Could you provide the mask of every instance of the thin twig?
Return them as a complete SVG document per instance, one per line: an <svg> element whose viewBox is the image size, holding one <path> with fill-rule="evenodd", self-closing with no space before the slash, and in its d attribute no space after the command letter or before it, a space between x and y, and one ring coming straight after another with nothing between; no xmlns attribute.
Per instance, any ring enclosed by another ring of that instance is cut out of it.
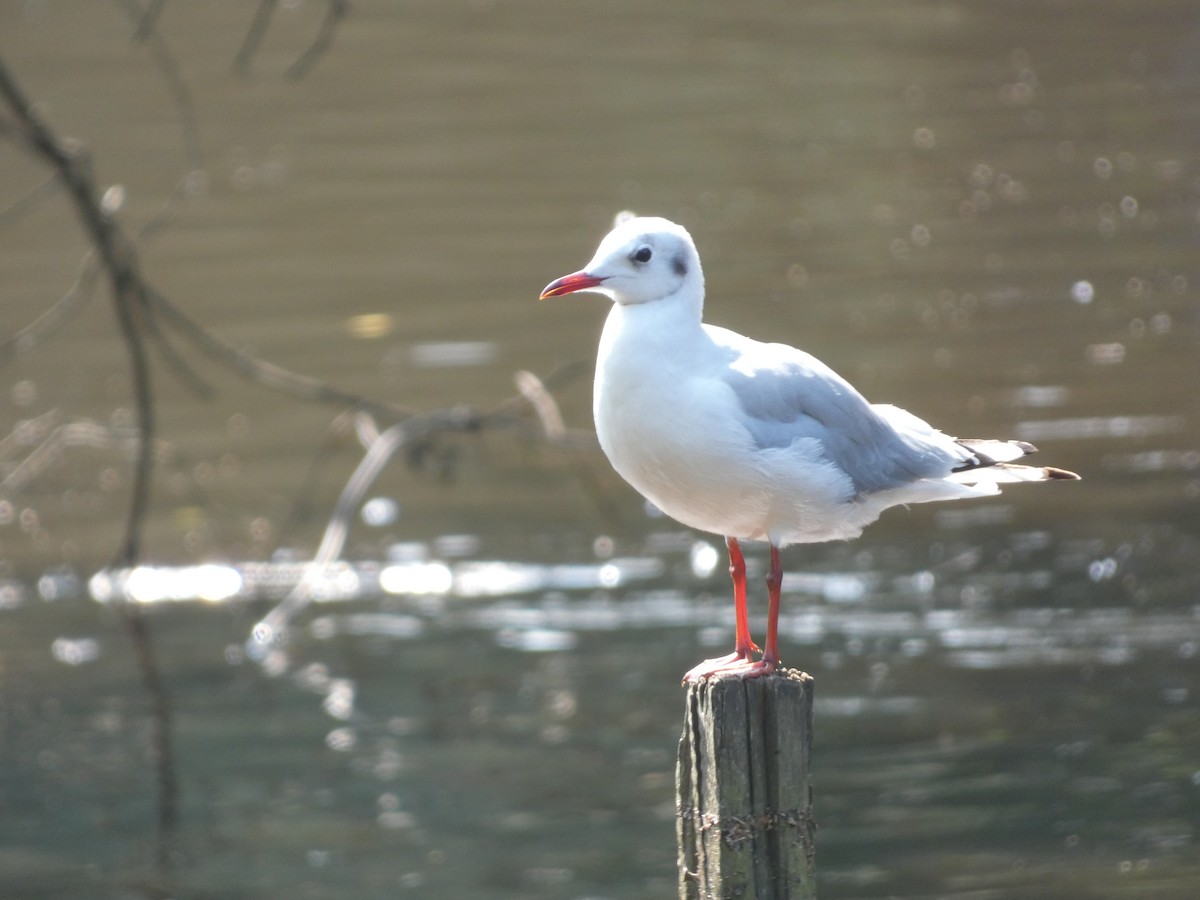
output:
<svg viewBox="0 0 1200 900"><path fill-rule="evenodd" d="M125 537L115 562L120 566L132 565L139 557L140 531L149 494L150 476L149 448L154 434L154 415L149 370L144 345L139 335L136 298L141 280L136 267L136 255L115 221L106 214L96 194L84 155L61 142L41 119L0 60L0 91L29 144L49 162L67 189L81 221L93 244L109 282L114 307L130 361L141 437Z"/></svg>
<svg viewBox="0 0 1200 900"><path fill-rule="evenodd" d="M5 228L20 220L27 213L45 201L56 196L61 189L61 185L56 177L50 176L41 183L33 187L23 196L15 200L6 207L0 211L0 228Z"/></svg>
<svg viewBox="0 0 1200 900"><path fill-rule="evenodd" d="M134 39L147 46L151 57L171 95L181 131L181 140L186 166L185 173L156 214L138 232L139 238L143 239L160 230L171 218L180 202L191 193L190 187L194 173L203 172L204 160L201 136L194 98L175 56L156 28L157 17L165 1L152 3L144 12L136 0L115 0L135 25Z"/></svg>
<svg viewBox="0 0 1200 900"><path fill-rule="evenodd" d="M578 375L584 366L577 362L565 365L543 380L525 371L517 374L518 393L483 413L464 407L444 408L413 416L381 432L365 412L355 416L356 430L367 451L342 490L318 547L293 590L255 625L246 644L248 654L257 661L266 660L271 648L286 640L289 624L312 600L314 588L329 565L340 557L354 516L371 486L396 454L444 433L477 433L487 428L510 426L519 422L519 411L532 407L542 422L549 442L563 448L577 476L588 487L605 517L612 515L611 504L602 503L602 492L593 489L595 481L577 455L572 453L566 431L545 386ZM547 420L557 420L558 425L546 427Z"/></svg>
<svg viewBox="0 0 1200 900"><path fill-rule="evenodd" d="M481 426L481 416L469 410L458 408L441 410L414 417L390 427L371 440L366 453L343 488L317 550L306 566L302 577L289 594L255 625L247 645L248 654L257 661L264 659L270 648L285 637L289 623L312 599L314 586L327 566L338 559L344 547L351 520L372 484L397 452L433 431L475 431Z"/></svg>
<svg viewBox="0 0 1200 900"><path fill-rule="evenodd" d="M56 409L52 409L34 418L21 422L7 435L0 439L0 463L6 462L24 448L34 444L42 444L59 429L58 422L61 413ZM7 487L7 482L16 470L26 464L22 461L6 473L4 482L0 484L0 488Z"/></svg>
<svg viewBox="0 0 1200 900"><path fill-rule="evenodd" d="M151 308L141 319L148 336L154 339L154 343L170 370L182 384L203 399L211 399L215 394L213 387L199 375L173 346L161 328L158 319ZM137 293L140 302L147 296L144 288ZM139 303L144 307L145 303Z"/></svg>
<svg viewBox="0 0 1200 900"><path fill-rule="evenodd" d="M316 501L317 490L324 470L333 457L336 449L344 444L348 433L361 431L361 422L370 422L376 437L379 433L373 416L354 409L349 409L337 415L326 428L326 432L309 462L306 472L293 492L295 498L274 537L277 545L286 545L293 530L307 522L313 517ZM364 440L360 436L360 443L366 446L369 440Z"/></svg>
<svg viewBox="0 0 1200 900"><path fill-rule="evenodd" d="M156 29L159 16L167 0L150 0L146 8L140 15L133 37L135 41L145 41Z"/></svg>
<svg viewBox="0 0 1200 900"><path fill-rule="evenodd" d="M92 297L99 271L95 256L91 251L84 256L77 279L65 294L32 322L11 336L0 341L0 364L6 363L16 356L30 351L82 309Z"/></svg>
<svg viewBox="0 0 1200 900"><path fill-rule="evenodd" d="M332 44L334 33L340 21L349 11L349 0L327 0L326 14L312 44L292 65L287 71L287 78L296 79L303 77L329 48Z"/></svg>
<svg viewBox="0 0 1200 900"><path fill-rule="evenodd" d="M147 298L156 313L204 354L223 363L252 382L287 395L308 401L341 406L352 406L390 417L413 415L411 409L383 403L364 396L339 389L322 380L303 375L257 358L213 334L152 288L147 288Z"/></svg>
<svg viewBox="0 0 1200 900"><path fill-rule="evenodd" d="M546 442L561 452L576 478L586 492L610 530L619 530L621 523L621 515L617 506L605 490L585 457L571 440L556 402L544 382L531 372L521 371L514 376L515 384L522 398L530 405L538 419Z"/></svg>
<svg viewBox="0 0 1200 900"><path fill-rule="evenodd" d="M321 24L311 44L286 71L286 77L294 80L303 77L330 48L337 26L349 11L349 0L326 0L326 12ZM252 61L262 43L278 5L278 0L260 0L241 47L235 57L234 68L242 77L249 74Z"/></svg>
<svg viewBox="0 0 1200 900"><path fill-rule="evenodd" d="M242 45L235 57L234 64L235 71L244 76L249 74L250 63L262 41L277 5L277 0L260 0L253 20L247 32Z"/></svg>

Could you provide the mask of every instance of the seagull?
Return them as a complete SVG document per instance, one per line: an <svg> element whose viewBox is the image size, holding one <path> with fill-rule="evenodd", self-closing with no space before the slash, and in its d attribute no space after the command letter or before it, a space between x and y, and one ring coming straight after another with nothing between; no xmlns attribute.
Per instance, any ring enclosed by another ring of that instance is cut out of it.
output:
<svg viewBox="0 0 1200 900"><path fill-rule="evenodd" d="M869 403L853 386L809 353L781 343L764 343L703 321L704 281L698 252L688 230L662 217L633 217L618 221L584 269L558 278L544 288L540 300L588 290L613 300L599 343L594 383L593 412L599 443L615 470L658 509L687 526L724 537L728 550L735 608L735 647L731 654L700 663L683 676L685 685L717 677L759 678L779 670L778 621L782 575L780 549L789 545L855 538L887 508L905 504L995 495L1001 483L1079 479L1075 473L1014 462L1037 449L1024 441L958 439L945 434L900 407ZM765 642L758 659L748 624L745 565L740 541L765 541L769 544L768 612Z"/></svg>

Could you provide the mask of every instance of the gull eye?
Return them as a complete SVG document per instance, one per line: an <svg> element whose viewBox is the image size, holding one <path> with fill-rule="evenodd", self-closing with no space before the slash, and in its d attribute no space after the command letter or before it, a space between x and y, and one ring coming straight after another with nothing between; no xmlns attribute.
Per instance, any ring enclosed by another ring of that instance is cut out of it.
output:
<svg viewBox="0 0 1200 900"><path fill-rule="evenodd" d="M641 263L647 263L652 257L652 249L646 246L643 246L636 251L631 258L635 261Z"/></svg>

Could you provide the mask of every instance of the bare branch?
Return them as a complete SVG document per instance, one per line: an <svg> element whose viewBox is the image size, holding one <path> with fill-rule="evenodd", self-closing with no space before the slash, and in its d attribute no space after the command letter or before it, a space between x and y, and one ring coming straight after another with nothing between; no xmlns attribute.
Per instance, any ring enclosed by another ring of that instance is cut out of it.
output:
<svg viewBox="0 0 1200 900"><path fill-rule="evenodd" d="M391 417L413 415L413 410L379 402L361 395L341 390L325 382L264 361L240 349L210 332L153 289L148 289L148 297L155 312L161 315L164 321L174 327L198 349L210 357L227 365L247 379L264 387L307 401L343 406L351 406Z"/></svg>
<svg viewBox="0 0 1200 900"><path fill-rule="evenodd" d="M242 45L235 57L234 64L235 71L244 76L248 75L251 61L262 41L277 5L277 0L260 0L253 20L247 32Z"/></svg>
<svg viewBox="0 0 1200 900"><path fill-rule="evenodd" d="M42 443L58 427L59 411L53 409L34 418L21 422L7 435L0 439L0 463L5 463L16 455L20 450L33 444ZM7 472L3 483L0 483L0 487L7 488L8 482L14 471L25 463L20 463Z"/></svg>
<svg viewBox="0 0 1200 900"><path fill-rule="evenodd" d="M286 76L291 79L298 79L304 76L330 48L337 26L349 11L349 0L326 0L326 13L312 43L287 70ZM242 76L248 75L253 58L258 52L278 5L278 0L260 0L253 19L234 61L234 69Z"/></svg>
<svg viewBox="0 0 1200 900"><path fill-rule="evenodd" d="M254 627L247 649L253 659L262 660L269 648L284 635L292 618L307 606L312 597L313 582L328 565L338 559L344 546L350 522L370 487L396 453L432 432L478 430L482 423L480 415L464 408L439 410L409 419L373 436L372 429L359 429L359 433L372 436L366 453L340 495L318 549L306 567L304 575L292 591Z"/></svg>
<svg viewBox="0 0 1200 900"><path fill-rule="evenodd" d="M326 15L312 44L293 64L287 71L288 78L297 79L303 77L327 50L332 44L334 33L340 21L349 11L349 0L327 0Z"/></svg>
<svg viewBox="0 0 1200 900"><path fill-rule="evenodd" d="M134 429L112 427L85 420L58 425L59 412L52 410L36 418L19 423L10 434L0 440L0 462L6 463L4 476L0 483L0 494L11 498L49 469L67 447L117 448L135 453L138 442L138 434ZM10 467L6 464L18 451L28 447L32 448L17 462Z"/></svg>
<svg viewBox="0 0 1200 900"><path fill-rule="evenodd" d="M18 355L29 352L83 308L92 297L99 271L94 254L89 252L84 258L76 281L63 296L31 323L18 331L10 337L0 341L0 366Z"/></svg>
<svg viewBox="0 0 1200 900"><path fill-rule="evenodd" d="M9 113L0 123L1 136L11 137L49 167L66 192L91 246L75 284L49 311L0 345L0 362L36 344L84 303L102 276L106 282L130 365L136 408L135 427L128 433L134 454L133 481L124 538L114 561L115 568L130 569L139 562L154 460L156 412L147 343L155 343L177 375L200 391L208 388L167 340L168 327L200 352L255 383L302 400L357 409L360 435L369 444L366 454L343 489L309 571L340 556L352 518L370 486L397 452L426 450L441 433L473 434L489 427L530 427L527 409L531 398L540 403L543 423L552 423L552 403L543 385L526 379L526 396L517 395L484 412L463 406L422 413L372 400L259 359L209 332L155 289L142 277L137 246L102 199L84 148L58 136L41 117L0 59L0 100ZM156 860L163 880L171 865L179 823L178 792L171 735L171 706L142 614L136 602L121 605L152 711L158 792ZM135 0L116 0L135 22L135 38L145 43L176 100L189 169L161 210L140 233L143 238L164 225L178 200L186 196L203 170L194 103L177 65L155 26L166 2L151 2L145 10ZM66 424L47 434L25 459L8 487L18 489L70 441L83 433ZM345 0L328 0L327 15L313 43L288 72L292 78L303 76L330 46L337 26L349 8ZM247 71L271 20L276 0L261 0L254 22L238 55L238 69ZM308 577L264 620L265 632L286 628L289 619L308 602L310 581ZM555 444L566 445L566 432L559 427L546 428ZM400 422L380 431L366 413ZM573 375L581 366L573 365L546 379L546 383Z"/></svg>
<svg viewBox="0 0 1200 900"><path fill-rule="evenodd" d="M546 441L562 453L573 473L610 529L619 529L621 521L619 509L605 490L586 458L571 441L557 404L544 382L531 372L519 371L513 378L521 396L530 406L538 418Z"/></svg>
<svg viewBox="0 0 1200 900"><path fill-rule="evenodd" d="M152 308L148 308L142 321L149 337L153 338L156 346L168 367L179 381L201 398L210 399L214 394L214 390L173 347L161 328ZM139 292L139 299L145 307L144 299L147 289L143 286Z"/></svg>
<svg viewBox="0 0 1200 900"><path fill-rule="evenodd" d="M145 41L156 29L159 16L166 3L166 0L150 0L147 7L140 15L133 37L135 41Z"/></svg>
<svg viewBox="0 0 1200 900"><path fill-rule="evenodd" d="M124 539L116 560L118 567L130 567L139 560L141 531L149 498L155 418L148 360L138 328L141 286L134 249L98 200L85 156L66 147L43 122L0 59L0 92L27 143L50 164L70 195L109 282L114 307L130 361L137 411L138 434L134 479ZM151 745L155 755L158 784L156 863L158 876L166 878L179 827L177 777L174 766L170 698L165 687L139 606L127 603L121 610L137 656L142 680L152 703L154 736Z"/></svg>
<svg viewBox="0 0 1200 900"><path fill-rule="evenodd" d="M151 463L149 452L155 425L149 366L138 328L137 296L142 282L137 269L135 252L115 221L107 214L97 196L85 154L61 142L41 119L0 59L0 91L25 139L52 167L65 186L96 251L109 282L114 308L129 357L141 436L125 537L116 561L119 566L132 565L139 557L140 531L149 494Z"/></svg>
<svg viewBox="0 0 1200 900"><path fill-rule="evenodd" d="M186 167L186 173L155 216L140 231L138 236L144 238L161 229L170 218L181 201L190 195L193 182L193 173L203 171L204 161L200 131L194 98L174 55L155 27L158 15L165 1L152 3L143 13L137 0L116 0L136 26L134 39L146 45L153 60L172 96L180 127Z"/></svg>
<svg viewBox="0 0 1200 900"><path fill-rule="evenodd" d="M23 196L15 200L7 207L0 211L0 228L5 228L22 218L25 214L45 201L57 195L61 189L61 185L55 177L51 176L32 188Z"/></svg>

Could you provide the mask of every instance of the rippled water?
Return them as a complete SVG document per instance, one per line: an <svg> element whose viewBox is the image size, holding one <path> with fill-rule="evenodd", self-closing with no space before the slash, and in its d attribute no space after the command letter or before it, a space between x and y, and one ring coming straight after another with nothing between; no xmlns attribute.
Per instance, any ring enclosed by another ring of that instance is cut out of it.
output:
<svg viewBox="0 0 1200 900"><path fill-rule="evenodd" d="M554 404L409 448L368 490L338 561L307 576L308 601L269 618L302 575L373 424L256 388L173 341L215 390L202 400L155 358L161 444L143 568L109 573L127 501L132 417L127 365L102 291L47 341L6 362L0 445L0 893L13 897L143 896L153 861L155 782L148 765L149 707L116 606L126 594L144 606L173 706L182 828L172 876L178 896L643 898L675 894L673 766L682 713L679 673L730 643L732 618L720 541L660 519L611 473L591 438L587 367L605 310L600 299L533 300L544 283L585 263L618 209L671 216L693 231L706 266L709 320L812 350L879 402L896 402L956 433L1034 440L1045 462L1081 472L1084 482L1011 489L993 500L891 511L858 542L788 549L781 640L785 661L816 676L816 819L822 897L1192 897L1200 890L1200 680L1197 227L1198 19L1192 3L620 3L354 3L327 53L303 80L284 76L319 28L323 4L281 4L246 77L232 72L250 17L221 4L165 4L158 44L135 44L120 4L0 3L0 55L56 128L85 142L123 225L136 235L199 156L185 202L138 244L146 276L174 302L227 339L276 363L407 409L494 408L530 385L521 369L547 379ZM0 338L28 325L73 284L84 246L71 212L36 161L9 140L0 151ZM197 146L155 59L167 47L194 102ZM265 650L252 636L264 620L287 627Z"/></svg>

